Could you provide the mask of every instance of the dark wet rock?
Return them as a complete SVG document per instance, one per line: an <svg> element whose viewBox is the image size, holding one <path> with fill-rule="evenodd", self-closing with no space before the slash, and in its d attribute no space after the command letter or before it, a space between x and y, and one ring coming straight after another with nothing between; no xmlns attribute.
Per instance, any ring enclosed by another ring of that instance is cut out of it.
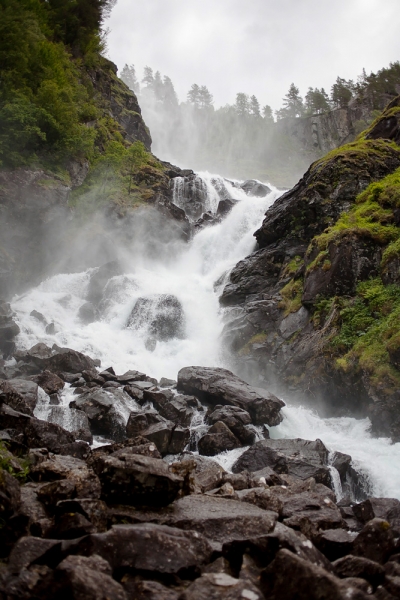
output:
<svg viewBox="0 0 400 600"><path fill-rule="evenodd" d="M245 427L251 423L251 417L247 411L235 406L216 406L215 410L207 416L207 420L212 424L222 421L231 431L236 438L244 445L249 445L253 443L255 438L255 433L247 428Z"/></svg>
<svg viewBox="0 0 400 600"><path fill-rule="evenodd" d="M15 410L28 415L32 415L38 401L38 386L35 382L22 379L14 379L6 381L0 381L0 389L3 393L3 401Z"/></svg>
<svg viewBox="0 0 400 600"><path fill-rule="evenodd" d="M36 320L40 322L44 325L47 325L47 321L44 315L41 313L35 310L32 310L30 314L30 316L35 318Z"/></svg>
<svg viewBox="0 0 400 600"><path fill-rule="evenodd" d="M123 374L124 375L117 376L117 381L124 385L126 385L133 382L142 381L146 381L146 377L147 377L145 374L135 370L130 370Z"/></svg>
<svg viewBox="0 0 400 600"><path fill-rule="evenodd" d="M150 506L165 506L171 503L176 497L183 485L183 479L173 474L164 461L146 456L135 455L127 453L122 453L117 457L101 455L95 456L92 463L94 470L100 478L102 489L102 497L108 501L114 503L129 504L135 506L145 505Z"/></svg>
<svg viewBox="0 0 400 600"><path fill-rule="evenodd" d="M46 369L52 372L80 373L86 369L92 369L96 366L94 361L89 357L77 351L67 348L62 348L54 344L51 349L43 343L39 343L28 350L17 351L14 355L17 360L22 360L27 363L32 363L42 370Z"/></svg>
<svg viewBox="0 0 400 600"><path fill-rule="evenodd" d="M181 460L182 464L183 464L187 461L191 463L194 462L194 480L193 484L194 488L193 491L205 493L221 485L225 482L224 478L227 472L219 464L212 460L203 456L195 455L185 454Z"/></svg>
<svg viewBox="0 0 400 600"><path fill-rule="evenodd" d="M194 531L183 531L177 528L149 523L133 525L115 525L105 533L91 535L78 542L78 553L93 554L98 554L108 561L113 569L135 569L139 571L153 572L163 574L187 574L191 572L195 573L202 564L209 562L212 550L206 538Z"/></svg>
<svg viewBox="0 0 400 600"><path fill-rule="evenodd" d="M128 598L133 598L136 600L178 600L179 593L165 586L157 581L146 580L141 578L140 576L136 576L128 573L124 575L122 582L123 586Z"/></svg>
<svg viewBox="0 0 400 600"><path fill-rule="evenodd" d="M311 306L321 297L328 297L344 295L354 295L358 283L370 277L379 275L379 270L381 259L381 249L369 241L363 240L349 234L338 242L333 242L328 245L326 260L330 262L330 268L325 270L322 263L315 268L307 271L305 276L302 300L305 306ZM320 252L316 247L314 254L310 253L309 260L310 264Z"/></svg>
<svg viewBox="0 0 400 600"><path fill-rule="evenodd" d="M224 217L231 211L236 202L234 200L230 199L226 198L228 199L221 200L218 204L217 211L217 216Z"/></svg>
<svg viewBox="0 0 400 600"><path fill-rule="evenodd" d="M156 424L160 423L165 422L163 418L155 411L147 411L143 412L132 412L129 417L126 427L126 432L129 437L134 437L140 434L150 426Z"/></svg>
<svg viewBox="0 0 400 600"><path fill-rule="evenodd" d="M266 467L270 467L279 474L287 474L296 479L303 480L313 477L317 483L321 483L331 487L331 476L327 466L328 452L321 440L311 441L299 439L290 440L281 439L279 440L263 440L255 444L242 454L232 467L233 472L237 473L243 470L254 472Z"/></svg>
<svg viewBox="0 0 400 600"><path fill-rule="evenodd" d="M84 461L70 456L63 456L55 455L39 463L31 468L31 477L36 481L40 481L51 482L45 486L42 486L38 492L40 498L48 503L55 504L60 500L65 499L58 496L58 491L66 480L68 485L67 498L75 497L99 499L100 495L100 483L98 478ZM53 483L58 485L54 487L51 487ZM58 499L53 500L54 497Z"/></svg>
<svg viewBox="0 0 400 600"><path fill-rule="evenodd" d="M246 599L253 600L262 600L263 598L259 589L254 584L249 581L244 581L233 577L225 573L205 573L187 588L180 596L181 600L238 600Z"/></svg>
<svg viewBox="0 0 400 600"><path fill-rule="evenodd" d="M43 372L37 375L31 376L31 380L41 387L48 395L55 394L64 388L65 384L63 380L57 375L45 369Z"/></svg>
<svg viewBox="0 0 400 600"><path fill-rule="evenodd" d="M80 307L78 312L79 316L83 323L88 324L89 324L97 320L97 312L95 307L92 302L87 302L80 306Z"/></svg>
<svg viewBox="0 0 400 600"><path fill-rule="evenodd" d="M94 270L90 277L88 288L87 298L88 302L95 306L99 304L102 299L105 288L109 280L113 277L122 273L122 267L118 261L112 261L101 266Z"/></svg>
<svg viewBox="0 0 400 600"><path fill-rule="evenodd" d="M295 529L299 530L309 538L313 540L318 536L321 530L334 529L341 528L343 524L342 517L340 512L329 495L330 489L327 494L315 492L304 492L283 498L282 516L284 524Z"/></svg>
<svg viewBox="0 0 400 600"><path fill-rule="evenodd" d="M169 388L176 387L177 383L176 380L171 379L163 377L160 379L159 386L162 388Z"/></svg>
<svg viewBox="0 0 400 600"><path fill-rule="evenodd" d="M384 519L389 523L395 532L400 533L400 502L398 499L390 498L375 498L371 497L359 503L353 505L352 509L354 514L359 521L366 523L375 518Z"/></svg>
<svg viewBox="0 0 400 600"><path fill-rule="evenodd" d="M7 303L0 302L0 352L3 358L7 359L11 356L15 349L14 338L20 333L20 329L13 319L13 313L9 304Z"/></svg>
<svg viewBox="0 0 400 600"><path fill-rule="evenodd" d="M107 505L101 500L89 498L76 498L72 499L68 499L58 502L55 509L57 518L58 518L66 514L79 514L86 518L93 526L97 532L102 532L107 530Z"/></svg>
<svg viewBox="0 0 400 600"><path fill-rule="evenodd" d="M342 485L346 484L346 479L349 474L350 477L350 469L349 469L352 460L351 456L337 451L333 453L332 460L332 466L338 470L342 484Z"/></svg>
<svg viewBox="0 0 400 600"><path fill-rule="evenodd" d="M8 566L9 573L15 574L19 573L22 569L27 568L34 563L42 561L45 562L51 551L54 550L56 546L60 546L60 542L57 540L52 540L42 539L35 537L21 537L16 543L9 557Z"/></svg>
<svg viewBox="0 0 400 600"><path fill-rule="evenodd" d="M240 442L225 423L221 421L217 421L208 431L204 436L199 439L198 446L199 454L207 456L214 456L226 450L232 450L241 446Z"/></svg>
<svg viewBox="0 0 400 600"><path fill-rule="evenodd" d="M154 407L164 418L172 421L175 423L186 427L190 425L194 413L194 409L202 407L201 406L197 399L191 396L177 395L170 390L157 391L149 389L143 392L145 402L146 401L152 402Z"/></svg>
<svg viewBox="0 0 400 600"><path fill-rule="evenodd" d="M131 413L127 426L127 435L134 436L139 434L154 443L161 455L181 453L189 442L190 434L189 429L183 428L176 425L171 421L166 420L155 412L146 412L144 413Z"/></svg>
<svg viewBox="0 0 400 600"><path fill-rule="evenodd" d="M133 399L142 405L145 403L144 395L144 391L147 390L156 389L156 387L153 383L146 381L137 381L128 385L124 386L124 391Z"/></svg>
<svg viewBox="0 0 400 600"><path fill-rule="evenodd" d="M175 296L167 294L154 294L156 295L140 298L137 300L128 320L127 327L135 330L145 328L148 336L158 341L167 341L174 338L185 338L185 318L183 309L181 303Z"/></svg>
<svg viewBox="0 0 400 600"><path fill-rule="evenodd" d="M318 566L314 565L285 549L281 549L277 554L274 560L261 574L261 588L267 598L273 600L291 600L295 598L299 600L341 600L345 598L351 598L355 600L365 600L369 597L358 589L350 586Z"/></svg>
<svg viewBox="0 0 400 600"><path fill-rule="evenodd" d="M271 189L267 186L255 180L247 180L239 186L250 196L263 197L267 195L271 192Z"/></svg>
<svg viewBox="0 0 400 600"><path fill-rule="evenodd" d="M259 470L252 473L253 481L256 481L258 485L262 484L266 484L270 486L274 486L278 485L280 486L285 484L285 481L270 467L265 467Z"/></svg>
<svg viewBox="0 0 400 600"><path fill-rule="evenodd" d="M375 518L368 522L354 540L352 553L357 556L361 556L382 564L386 562L390 555L394 553L395 549L395 537L392 529L386 520Z"/></svg>
<svg viewBox="0 0 400 600"><path fill-rule="evenodd" d="M96 529L92 522L79 512L69 512L67 513L57 514L54 520L54 524L47 534L47 537L57 539L71 539L80 538L86 535L96 532Z"/></svg>
<svg viewBox="0 0 400 600"><path fill-rule="evenodd" d="M221 548L221 544L236 540L247 540L261 535L265 535L273 530L277 517L276 513L263 510L255 506L234 500L202 495L191 495L178 500L173 503L161 518L165 520L166 524L183 529L196 531L214 542L216 547Z"/></svg>
<svg viewBox="0 0 400 600"><path fill-rule="evenodd" d="M337 576L341 578L354 577L365 579L375 587L379 585L384 581L385 575L385 569L378 563L364 557L363 557L350 554L335 561L333 564L334 571Z"/></svg>
<svg viewBox="0 0 400 600"><path fill-rule="evenodd" d="M56 597L69 598L73 598L77 600L127 600L127 597L121 584L112 579L110 568L106 561L99 556L83 557L85 556L69 556L58 565L54 574L54 583L49 579L49 586L56 592L58 592Z"/></svg>
<svg viewBox="0 0 400 600"><path fill-rule="evenodd" d="M329 529L320 533L314 540L314 542L317 547L330 561L334 561L346 555L351 553L354 537L355 536L342 529Z"/></svg>
<svg viewBox="0 0 400 600"><path fill-rule="evenodd" d="M19 508L20 502L20 487L16 479L2 469L0 472L0 518L3 520L8 518L15 511Z"/></svg>
<svg viewBox="0 0 400 600"><path fill-rule="evenodd" d="M86 413L89 421L91 432L95 435L105 435L112 438L113 440L120 441L126 437L126 428L125 419L121 411L124 409L129 410L131 404L130 399L121 389L97 389L94 391L89 391L70 403L70 407L80 410Z"/></svg>
<svg viewBox="0 0 400 600"><path fill-rule="evenodd" d="M0 408L0 428L15 431L17 435L22 437L19 441L29 448L46 448L52 452L59 453L62 447L75 441L73 434L65 430L59 425L37 419L16 411L4 403Z"/></svg>
<svg viewBox="0 0 400 600"><path fill-rule="evenodd" d="M282 510L283 504L280 498L275 494L271 493L271 490L264 487L256 487L249 489L245 489L237 491L237 496L239 500L255 505L265 510L273 511L279 514Z"/></svg>
<svg viewBox="0 0 400 600"><path fill-rule="evenodd" d="M243 409L249 413L254 424L262 424L266 423L271 426L280 424L282 418L280 409L284 406L283 402L265 390L251 386L226 369L205 367L185 367L178 372L178 390L196 396L201 400L213 406L222 404L236 406Z"/></svg>

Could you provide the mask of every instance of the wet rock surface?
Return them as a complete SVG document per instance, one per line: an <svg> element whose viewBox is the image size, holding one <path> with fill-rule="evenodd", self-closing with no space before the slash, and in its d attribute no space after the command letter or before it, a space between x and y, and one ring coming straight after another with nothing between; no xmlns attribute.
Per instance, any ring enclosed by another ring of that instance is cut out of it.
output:
<svg viewBox="0 0 400 600"><path fill-rule="evenodd" d="M248 412L254 424L278 425L282 419L280 410L285 404L268 391L252 387L228 370L220 368L198 367L187 367L180 370L178 374L178 390L196 396L202 401L214 406L225 404L239 407Z"/></svg>

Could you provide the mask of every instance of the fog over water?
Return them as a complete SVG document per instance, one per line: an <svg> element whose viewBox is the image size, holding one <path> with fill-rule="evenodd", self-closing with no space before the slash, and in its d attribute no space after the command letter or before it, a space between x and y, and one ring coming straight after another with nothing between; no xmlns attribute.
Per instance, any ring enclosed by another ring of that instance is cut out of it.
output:
<svg viewBox="0 0 400 600"><path fill-rule="evenodd" d="M272 186L272 192L264 198L252 197L225 180L226 189L238 200L228 216L220 223L199 231L188 244L173 238L158 248L157 252L146 252L153 235L147 213L137 213L137 227L142 231L141 240L130 249L121 248L125 266L124 274L113 277L108 283L103 296L100 319L88 325L83 324L77 311L85 301L92 268L82 272L55 275L12 302L21 330L18 340L20 348L29 347L38 342L70 347L100 359L104 369L112 365L118 374L130 369L136 369L158 379L163 376L175 379L180 368L191 365L232 367L229 357L221 347L220 336L223 326L223 310L219 307L218 297L229 270L255 248L253 233L260 224L265 211L281 193ZM306 407L293 406L289 403L283 410L284 419L281 425L270 430L271 437L321 439L331 451L341 451L352 455L354 466L363 473L371 493L400 498L400 444L390 445L389 439L373 439L368 432L369 421L349 418L323 419ZM184 336L166 341L159 341L149 350L148 342L149 331L145 322L138 328L127 328L129 317L137 299L165 293L175 296L182 305L184 316ZM36 411L37 416L50 419L71 430L76 428L68 406L73 391L66 385L60 407L51 407L45 395ZM202 177L209 192L208 202L211 210L215 213L214 184L219 178L203 172ZM55 335L46 334L44 325L29 315L34 308L55 324ZM217 458L227 469L231 467L235 459L244 449L220 454ZM126 421L130 410L140 410L135 402L121 405L120 410ZM204 428L201 420L192 426L200 431ZM179 184L176 184L175 202L179 203Z"/></svg>

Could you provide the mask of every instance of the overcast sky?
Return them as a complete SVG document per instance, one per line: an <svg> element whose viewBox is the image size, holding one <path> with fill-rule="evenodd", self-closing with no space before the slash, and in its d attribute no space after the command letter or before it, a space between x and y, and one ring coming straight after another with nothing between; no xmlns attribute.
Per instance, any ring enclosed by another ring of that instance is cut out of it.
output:
<svg viewBox="0 0 400 600"><path fill-rule="evenodd" d="M187 92L192 84L206 85L214 96L216 107L228 103L234 103L237 92L255 94L262 105L269 104L275 109L280 108L282 98L293 81L304 96L309 86L323 87L328 91L338 75L347 79L356 79L364 67L368 74L400 59L400 0L118 0L107 25L111 30L108 39L108 55L121 69L125 63L134 64L140 80L142 77L143 67L147 65L171 78L181 101L185 100Z"/></svg>

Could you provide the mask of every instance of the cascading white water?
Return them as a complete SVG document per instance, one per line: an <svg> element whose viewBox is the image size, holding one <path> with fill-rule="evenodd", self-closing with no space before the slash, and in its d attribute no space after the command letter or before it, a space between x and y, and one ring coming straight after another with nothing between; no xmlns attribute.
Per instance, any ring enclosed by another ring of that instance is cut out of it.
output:
<svg viewBox="0 0 400 600"><path fill-rule="evenodd" d="M222 188L237 202L223 221L198 232L189 244L173 241L157 256L142 251L137 247L129 263L132 267L130 272L112 278L107 285L102 303L100 320L84 326L77 311L85 301L92 268L82 273L62 274L52 277L11 303L21 329L17 344L22 348L28 348L40 341L50 345L68 346L101 360L103 367L113 366L118 374L130 369L136 369L158 379L163 376L175 379L179 369L187 365L227 366L220 343L220 334L222 330L222 311L217 298L225 276L235 264L254 249L253 233L260 224L266 210L281 193L275 189L265 198L250 197L233 182L203 172L199 176L207 193L204 209L215 213L220 196L217 191ZM322 419L308 409L288 406L283 409L284 419L282 424L270 430L271 437L321 439L331 451L339 451L352 455L355 468L361 471L370 483L372 494L400 498L400 444L391 445L387 438L374 439L368 432L369 421L348 418ZM160 294L173 295L181 303L185 318L185 333L183 337L157 342L149 348L146 327L126 328L132 309L139 298L160 296ZM59 407L53 407L44 399L37 408L37 414L64 424L70 430L77 429L67 408L73 393L67 387ZM43 313L47 320L55 323L55 335L46 334L44 325L29 315L33 309ZM225 468L229 468L244 449L223 453L216 458ZM175 202L184 209L183 181L177 178L175 182ZM194 436L204 428L200 412L193 426Z"/></svg>

